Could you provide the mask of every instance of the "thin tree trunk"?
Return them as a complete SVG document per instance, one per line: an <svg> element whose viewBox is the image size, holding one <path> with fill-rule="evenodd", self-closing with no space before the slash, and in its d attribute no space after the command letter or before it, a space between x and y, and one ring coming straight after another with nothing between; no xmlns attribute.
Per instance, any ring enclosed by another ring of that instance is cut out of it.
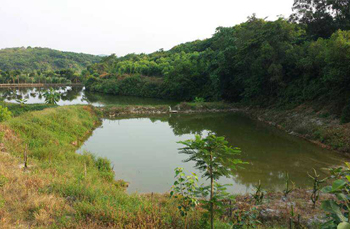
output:
<svg viewBox="0 0 350 229"><path fill-rule="evenodd" d="M211 229L214 229L214 212L212 198L213 200L213 177L211 177L211 186L210 201L210 205L211 213L210 212L211 216L210 214L211 220Z"/></svg>
<svg viewBox="0 0 350 229"><path fill-rule="evenodd" d="M210 209L211 213L210 211L211 225L211 229L214 229L214 208L212 200L213 200L214 188L213 170L212 166L210 166L210 167L210 176L211 184L210 201ZM213 156L211 154L210 158L211 164L213 160Z"/></svg>

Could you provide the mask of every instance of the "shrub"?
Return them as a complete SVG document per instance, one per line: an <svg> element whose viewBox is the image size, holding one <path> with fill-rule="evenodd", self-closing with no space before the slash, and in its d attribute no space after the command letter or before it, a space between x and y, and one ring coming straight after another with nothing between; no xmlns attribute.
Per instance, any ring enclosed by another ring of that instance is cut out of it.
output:
<svg viewBox="0 0 350 229"><path fill-rule="evenodd" d="M197 103L204 103L205 101L205 99L200 97L195 97L194 102Z"/></svg>
<svg viewBox="0 0 350 229"><path fill-rule="evenodd" d="M101 177L109 181L112 181L114 178L114 173L109 160L104 158L97 158L96 162L95 160L95 165L98 169L100 172Z"/></svg>
<svg viewBox="0 0 350 229"><path fill-rule="evenodd" d="M9 111L8 111L7 107L4 107L0 106L0 122L5 121L11 118L12 113Z"/></svg>

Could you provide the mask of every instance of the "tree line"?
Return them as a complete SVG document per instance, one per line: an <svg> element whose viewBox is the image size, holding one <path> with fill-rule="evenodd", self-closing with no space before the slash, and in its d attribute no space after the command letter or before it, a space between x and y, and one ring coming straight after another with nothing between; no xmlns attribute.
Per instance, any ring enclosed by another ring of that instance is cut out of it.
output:
<svg viewBox="0 0 350 229"><path fill-rule="evenodd" d="M150 54L131 54L121 57L111 56L103 58L101 62L90 65L83 73L87 90L120 95L130 95L147 97L170 98L184 100L192 100L196 97L203 98L208 101L219 100L264 105L294 106L308 102L317 103L340 115L345 110L349 110L350 104L350 2L341 0L329 1L296 0L293 6L294 13L287 19L282 17L274 21L269 21L252 16L245 22L232 27L219 27L211 38L187 43L176 46L168 51L160 50Z"/></svg>
<svg viewBox="0 0 350 229"><path fill-rule="evenodd" d="M43 71L39 70L33 71L22 71L18 70L4 71L0 70L0 84L24 84L28 83L57 84L62 84L81 83L82 79L81 75L75 71L71 69L63 69L55 71Z"/></svg>

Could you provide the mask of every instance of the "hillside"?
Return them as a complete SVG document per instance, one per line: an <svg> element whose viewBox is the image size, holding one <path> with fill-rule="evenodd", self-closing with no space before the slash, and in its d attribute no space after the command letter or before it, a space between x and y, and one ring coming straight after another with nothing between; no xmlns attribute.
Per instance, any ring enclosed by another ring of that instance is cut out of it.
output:
<svg viewBox="0 0 350 229"><path fill-rule="evenodd" d="M80 71L84 69L89 65L98 62L101 58L101 57L88 54L68 52L66 52L45 48L36 47L34 48L28 47L26 48L23 47L19 48L9 48L0 50L0 69L4 71L11 70L31 71L36 70L49 71L53 70L66 69L72 69Z"/></svg>

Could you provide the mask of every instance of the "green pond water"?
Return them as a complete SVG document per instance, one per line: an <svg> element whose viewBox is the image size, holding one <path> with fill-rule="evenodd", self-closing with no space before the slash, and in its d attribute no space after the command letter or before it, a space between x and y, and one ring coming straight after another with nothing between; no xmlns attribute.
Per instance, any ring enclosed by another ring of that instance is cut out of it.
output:
<svg viewBox="0 0 350 229"><path fill-rule="evenodd" d="M307 175L307 171L312 172L313 167L323 175L326 174L326 168L337 165L341 165L345 158L341 155L332 151L326 150L304 140L287 134L275 128L250 119L240 113L216 113L214 114L174 114L154 117L134 118L120 118L116 120L105 119L100 127L95 130L78 152L88 151L98 156L108 158L112 162L117 179L122 179L130 183L128 193L137 192L141 193L150 192L156 192L161 193L169 191L174 181L174 168L183 167L187 173L194 172L199 173L193 167L193 163L187 163L181 162L188 156L178 153L181 146L178 141L194 138L195 134L206 135L210 130L221 136L225 136L231 145L242 148L242 159L250 163L242 169L238 169L236 175L232 178L222 178L220 182L233 185L228 189L233 193L244 193L251 192L260 179L265 189L274 190L282 190L285 183L285 173L289 172L291 179L295 182L297 187L307 187L313 185ZM202 178L200 182L206 182Z"/></svg>

